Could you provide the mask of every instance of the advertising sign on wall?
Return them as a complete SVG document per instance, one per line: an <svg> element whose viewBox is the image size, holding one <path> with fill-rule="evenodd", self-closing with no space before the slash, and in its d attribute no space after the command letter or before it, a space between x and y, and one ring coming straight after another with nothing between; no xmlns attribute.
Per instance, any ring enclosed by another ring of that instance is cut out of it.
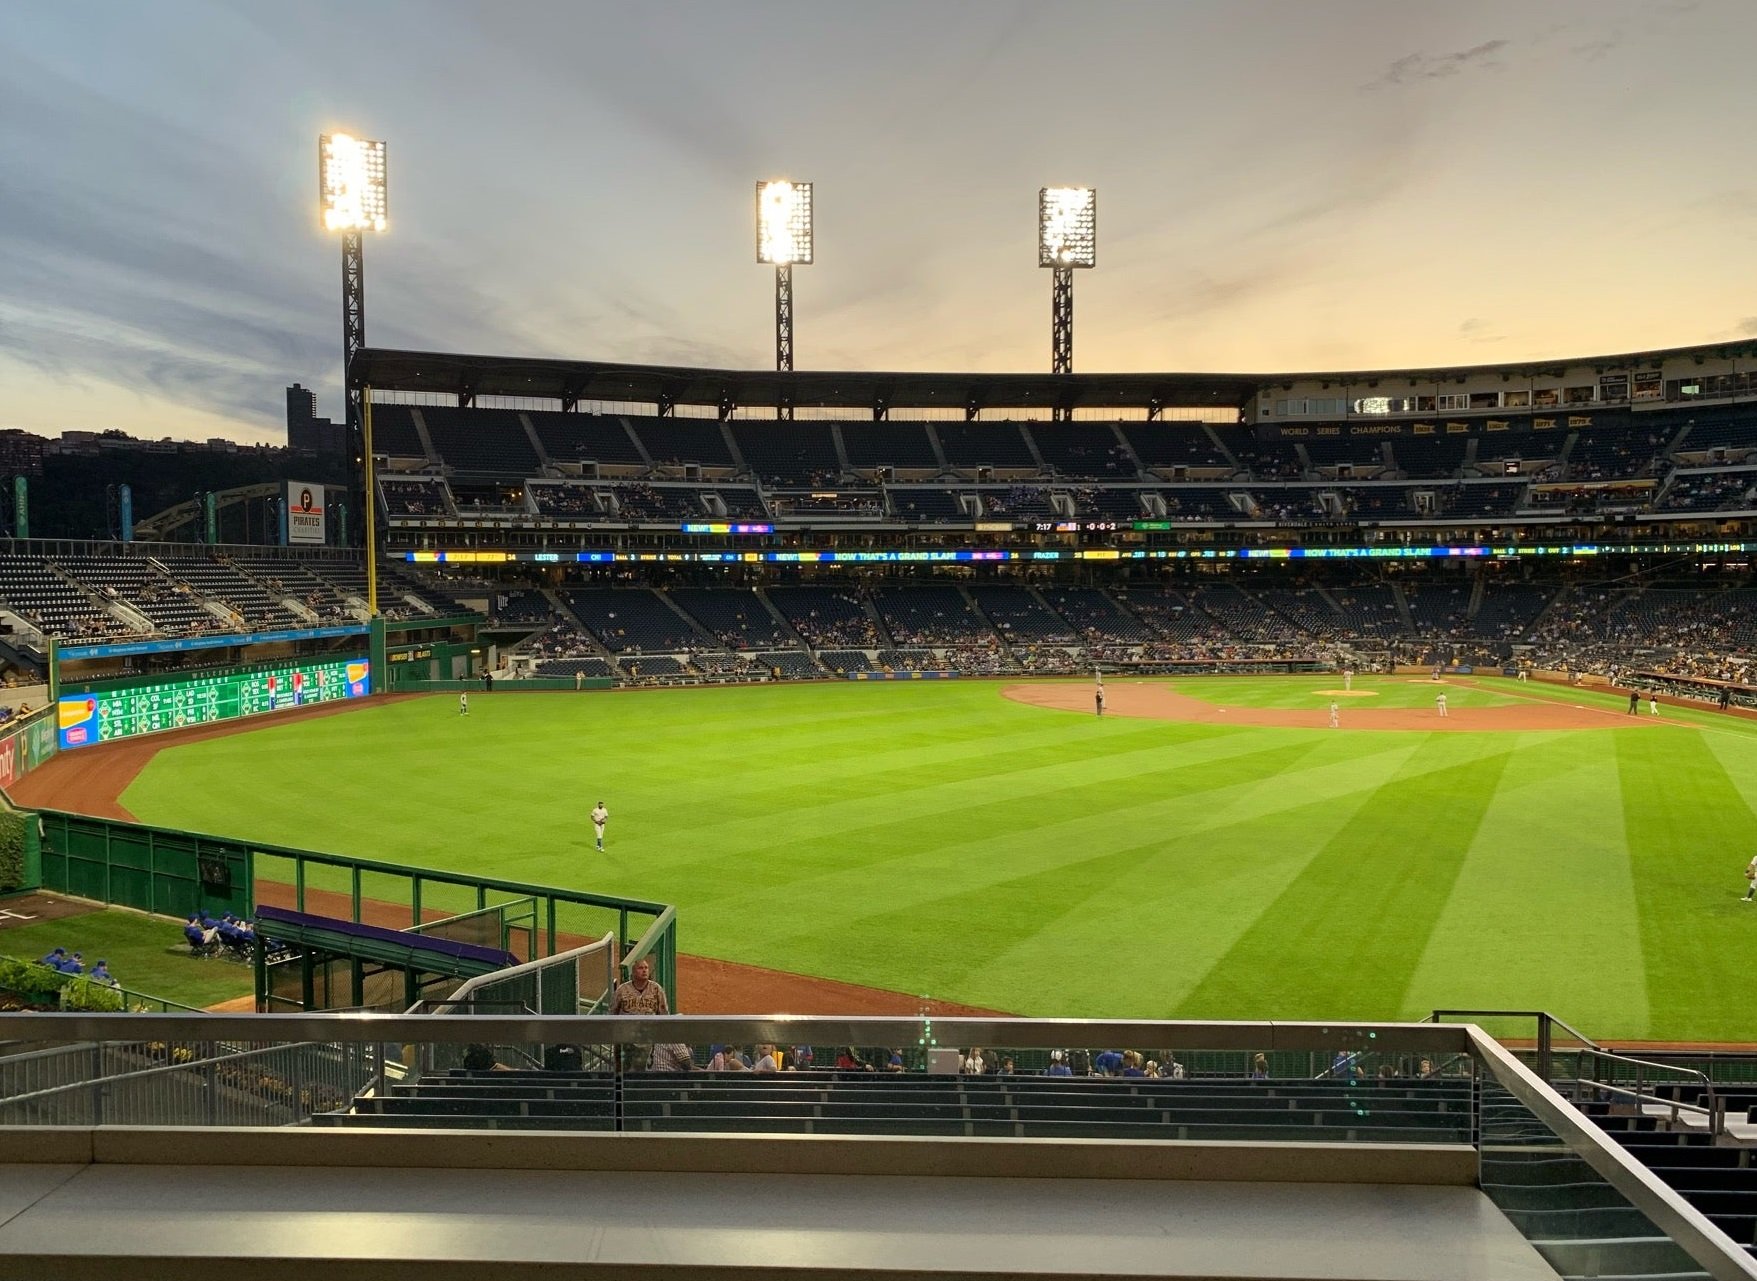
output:
<svg viewBox="0 0 1757 1281"><path fill-rule="evenodd" d="M326 541L323 485L292 481L286 484L285 515L288 544L296 545L323 545Z"/></svg>
<svg viewBox="0 0 1757 1281"><path fill-rule="evenodd" d="M59 745L66 750L105 741L299 707L339 699L363 697L369 693L369 663L364 658L291 664L275 668L134 685L118 690L63 695L56 703Z"/></svg>

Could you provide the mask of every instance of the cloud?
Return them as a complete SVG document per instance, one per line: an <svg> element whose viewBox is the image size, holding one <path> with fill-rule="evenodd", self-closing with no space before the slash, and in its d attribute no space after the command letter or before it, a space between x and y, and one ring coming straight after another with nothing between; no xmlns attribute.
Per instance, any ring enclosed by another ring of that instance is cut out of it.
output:
<svg viewBox="0 0 1757 1281"><path fill-rule="evenodd" d="M1511 46L1507 39L1493 39L1461 51L1443 54L1412 53L1394 61L1380 78L1362 87L1370 91L1428 80L1451 78L1470 70L1501 70L1504 64L1500 60L1500 54Z"/></svg>
<svg viewBox="0 0 1757 1281"><path fill-rule="evenodd" d="M1469 342L1483 344L1505 342L1505 335L1493 333L1493 323L1481 317L1469 317L1459 323L1457 331L1460 338Z"/></svg>
<svg viewBox="0 0 1757 1281"><path fill-rule="evenodd" d="M1736 332L1742 336L1757 336L1757 316L1748 316L1739 320L1736 325Z"/></svg>
<svg viewBox="0 0 1757 1281"><path fill-rule="evenodd" d="M1570 48L1569 53L1590 62L1599 61L1623 43L1623 37L1621 31L1614 31L1607 36L1585 42Z"/></svg>

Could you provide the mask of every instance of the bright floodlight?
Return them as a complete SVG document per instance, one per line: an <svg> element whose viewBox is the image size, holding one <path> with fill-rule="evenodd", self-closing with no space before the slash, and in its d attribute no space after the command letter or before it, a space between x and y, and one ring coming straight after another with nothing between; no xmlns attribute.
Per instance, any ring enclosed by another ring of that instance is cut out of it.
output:
<svg viewBox="0 0 1757 1281"><path fill-rule="evenodd" d="M320 136L320 196L325 230L383 232L387 225L385 142L356 139L345 133Z"/></svg>
<svg viewBox="0 0 1757 1281"><path fill-rule="evenodd" d="M757 207L757 258L760 263L782 266L797 264L810 265L813 260L812 184L781 181L759 182L756 187Z"/></svg>
<svg viewBox="0 0 1757 1281"><path fill-rule="evenodd" d="M1096 191L1090 188L1045 188L1040 190L1040 267L1059 268L1094 268L1096 257Z"/></svg>

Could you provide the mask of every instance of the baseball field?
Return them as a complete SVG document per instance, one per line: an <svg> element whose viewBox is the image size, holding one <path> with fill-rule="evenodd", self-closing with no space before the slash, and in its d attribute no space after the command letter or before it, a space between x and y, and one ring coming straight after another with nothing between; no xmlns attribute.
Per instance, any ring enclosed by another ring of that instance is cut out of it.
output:
<svg viewBox="0 0 1757 1281"><path fill-rule="evenodd" d="M1092 683L894 682L565 694L474 694L465 718L454 695L432 695L165 748L120 798L141 821L415 864L675 902L685 952L1030 1015L1383 1019L1422 1017L1436 1007L1549 1009L1599 1037L1749 1041L1757 1027L1744 992L1757 961L1757 904L1743 903L1743 867L1757 847L1757 723L1674 707L1630 717L1621 698L1487 677L1446 683L1381 676L1306 678L1111 679L1105 717L1094 716ZM611 812L606 852L595 852L586 813L601 799Z"/></svg>

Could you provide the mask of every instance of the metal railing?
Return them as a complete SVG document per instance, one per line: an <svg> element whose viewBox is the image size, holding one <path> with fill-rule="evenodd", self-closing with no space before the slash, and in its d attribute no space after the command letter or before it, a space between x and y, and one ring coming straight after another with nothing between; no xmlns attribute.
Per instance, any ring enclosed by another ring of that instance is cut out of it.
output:
<svg viewBox="0 0 1757 1281"><path fill-rule="evenodd" d="M1712 1078L1702 1070L1639 1058L1594 1047L1581 1051L1582 1068L1590 1065L1625 1066L1633 1069L1632 1085L1613 1079L1613 1073L1599 1071L1583 1072L1578 1081L1579 1088L1596 1090L1626 1098L1640 1106L1657 1105L1669 1109L1669 1119L1676 1124L1685 1112L1701 1118L1707 1132L1717 1136L1723 1133L1726 1108ZM1652 1073L1668 1073L1700 1085L1704 1102L1698 1105L1659 1095L1648 1087L1659 1083L1648 1081Z"/></svg>
<svg viewBox="0 0 1757 1281"><path fill-rule="evenodd" d="M1594 1090L1622 1098L1639 1107L1656 1106L1667 1109L1669 1119L1676 1123L1685 1112L1701 1119L1705 1131L1716 1136L1724 1133L1725 1106L1710 1075L1698 1069L1630 1056L1604 1048L1595 1040L1548 1012L1523 1010L1435 1010L1428 1020L1435 1023L1454 1018L1533 1019L1535 1071L1545 1082L1571 1081L1576 1091L1575 1101L1583 1101L1585 1092ZM1652 1087L1660 1083L1648 1079L1653 1073L1671 1073L1701 1086L1705 1103L1697 1107L1657 1093ZM1580 1044L1576 1049L1558 1051L1555 1032L1559 1031ZM1621 1077L1599 1070L1601 1065L1633 1067L1633 1073ZM1571 1071L1558 1071L1557 1058L1572 1056Z"/></svg>
<svg viewBox="0 0 1757 1281"><path fill-rule="evenodd" d="M608 931L600 940L569 951L467 980L442 1002L418 1002L407 1013L448 1016L596 1014L606 1007L617 977L617 939ZM422 1043L415 1052L422 1075L463 1065L463 1057L454 1045L439 1049L430 1043ZM543 1066L542 1053L522 1044L498 1044L483 1042L498 1059L503 1056L531 1066ZM609 1055L592 1054L586 1058L591 1067L608 1066Z"/></svg>
<svg viewBox="0 0 1757 1281"><path fill-rule="evenodd" d="M1533 1021L1536 1071L1546 1081L1554 1080L1555 1031L1559 1029L1586 1048L1596 1050L1600 1048L1597 1042L1547 1011L1468 1009L1436 1009L1426 1021L1436 1023L1459 1019L1529 1019Z"/></svg>
<svg viewBox="0 0 1757 1281"><path fill-rule="evenodd" d="M1703 1272L1717 1281L1757 1281L1757 1263L1709 1220L1648 1170L1510 1050L1473 1025L1433 1021L1415 1024L1214 1023L1059 1020L755 1017L317 1015L80 1014L0 1014L0 1039L35 1041L208 1043L227 1040L353 1047L341 1060L354 1072L374 1073L388 1045L499 1043L519 1045L771 1044L938 1045L1022 1049L1049 1046L1154 1046L1170 1051L1301 1056L1374 1055L1469 1061L1474 1134L1484 1188L1559 1271L1572 1274ZM1609 1234L1594 1230L1586 1213L1565 1213L1573 1228L1557 1229L1552 1211L1534 1213L1515 1204L1511 1193L1538 1190L1565 1198L1587 1182L1636 1229ZM212 1055L164 1068L144 1067L129 1075L136 1078L181 1071L210 1091L235 1085L208 1073L221 1061L272 1061L275 1046L224 1058ZM1521 1183L1509 1173L1559 1163L1566 1177ZM1608 1262L1620 1250L1665 1264L1617 1269ZM222 1124L238 1123L222 1099L206 1110Z"/></svg>
<svg viewBox="0 0 1757 1281"><path fill-rule="evenodd" d="M382 1045L299 1043L237 1048L209 1042L153 1041L121 1044L101 1042L43 1055L22 1056L0 1096L0 1125L248 1126L297 1124L315 1114L337 1110L375 1080L382 1082L386 1059ZM12 1069L16 1060L0 1060L4 1068Z"/></svg>

